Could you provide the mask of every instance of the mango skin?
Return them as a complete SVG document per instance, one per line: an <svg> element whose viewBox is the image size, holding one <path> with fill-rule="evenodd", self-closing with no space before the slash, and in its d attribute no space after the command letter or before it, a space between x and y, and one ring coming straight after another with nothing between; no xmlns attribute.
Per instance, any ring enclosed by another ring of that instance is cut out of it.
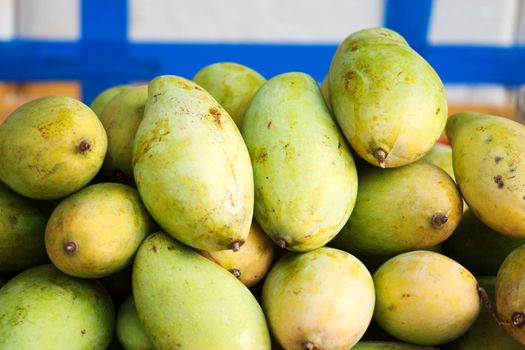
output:
<svg viewBox="0 0 525 350"><path fill-rule="evenodd" d="M133 298L131 295L123 303L120 307L117 315L116 326L116 335L119 342L125 350L154 350L154 348L149 337L139 319Z"/></svg>
<svg viewBox="0 0 525 350"><path fill-rule="evenodd" d="M291 350L304 350L304 342L311 342L316 349L339 350L346 350L352 347L363 335L372 318L375 298L373 282L369 272L361 262L350 254L333 248L323 247L306 253L289 253L281 258L272 268L265 280L263 287L262 304L273 334L284 349Z"/></svg>
<svg viewBox="0 0 525 350"><path fill-rule="evenodd" d="M80 101L66 96L46 96L27 103L15 110L0 126L0 181L18 193L33 199L57 199L72 193L83 187L93 179L102 165L107 149L107 138L104 128L95 113Z"/></svg>
<svg viewBox="0 0 525 350"><path fill-rule="evenodd" d="M367 341L363 341L357 343L351 350L438 350L433 347L427 347L408 344L397 342Z"/></svg>
<svg viewBox="0 0 525 350"><path fill-rule="evenodd" d="M229 62L219 62L207 66L198 71L192 80L210 93L229 114L239 129L242 127L244 115L253 97L261 86L266 82L266 79L257 72L250 68L240 64Z"/></svg>
<svg viewBox="0 0 525 350"><path fill-rule="evenodd" d="M96 115L100 117L104 109L109 102L116 96L122 92L132 88L132 86L125 84L119 85L108 88L104 90L96 96L89 106L96 114Z"/></svg>
<svg viewBox="0 0 525 350"><path fill-rule="evenodd" d="M446 343L456 339L466 332L475 321L480 310L480 303L477 290L477 281L471 273L455 261L438 253L427 251L412 251L395 256L380 267L373 275L376 293L376 303L374 313L374 320L386 331L400 340L418 345L437 345Z"/></svg>
<svg viewBox="0 0 525 350"><path fill-rule="evenodd" d="M3 285L4 285L10 280L9 276L5 275L0 275L0 287L1 289Z"/></svg>
<svg viewBox="0 0 525 350"><path fill-rule="evenodd" d="M469 206L479 219L494 230L502 234L514 237L525 238L525 145L523 141L525 137L525 126L512 120L500 117L478 113L465 112L454 114L449 118L446 129L447 136L452 146L453 152L453 164L455 176L463 197Z"/></svg>
<svg viewBox="0 0 525 350"><path fill-rule="evenodd" d="M44 234L48 216L45 212L41 210L36 203L12 191L0 182L0 273L15 272L19 272L33 266L45 263L48 259L45 248L44 239Z"/></svg>
<svg viewBox="0 0 525 350"><path fill-rule="evenodd" d="M45 243L47 252L52 262L63 272L75 277L96 278L107 276L120 270L131 263L134 255L143 240L153 230L154 224L142 203L136 190L130 186L114 183L102 183L89 186L62 201L53 212L47 224L45 234ZM75 246L75 251L66 251L66 245L72 242Z"/></svg>
<svg viewBox="0 0 525 350"><path fill-rule="evenodd" d="M452 154L452 149L449 145L438 143L436 143L430 150L428 153L424 155L423 159L428 162L437 166L442 169L455 181L455 177L453 169Z"/></svg>
<svg viewBox="0 0 525 350"><path fill-rule="evenodd" d="M242 133L251 156L254 174L255 190L255 206L254 215L265 232L280 246L293 251L309 251L323 246L335 236L344 225L353 209L357 192L357 175L354 162L344 138L331 118L323 99L318 84L308 74L293 72L276 76L263 85L253 100L245 116Z"/></svg>
<svg viewBox="0 0 525 350"><path fill-rule="evenodd" d="M150 81L145 112L136 134L133 149L133 169L137 188L147 209L162 228L182 242L197 249L210 250L230 249L235 242L243 243L248 235L253 215L254 190L252 169L248 152L237 127L226 111L202 88L191 81L175 76L161 76Z"/></svg>
<svg viewBox="0 0 525 350"><path fill-rule="evenodd" d="M148 89L147 85L142 85L127 89L116 96L107 104L100 116L100 119L106 131L108 139L108 150L103 165L103 169L107 177L113 181L129 184L133 184L132 149L134 137L140 123L143 117L145 105L148 94Z"/></svg>
<svg viewBox="0 0 525 350"><path fill-rule="evenodd" d="M175 240L164 232L156 232L148 237L139 248L133 268L133 293L139 317L155 348L162 349L172 349L177 347L190 350L214 349L245 350L271 350L270 339L265 317L259 305L249 290L236 278L231 273Z"/></svg>
<svg viewBox="0 0 525 350"><path fill-rule="evenodd" d="M445 126L447 118L447 104L444 87L439 77L433 69L417 52L413 50L399 34L385 28L368 28L352 34L340 44L331 62L328 81L332 108L341 129L354 150L364 159L372 164L388 168L401 166L414 162L428 152L439 138ZM380 149L387 153L383 165L374 154Z"/></svg>
<svg viewBox="0 0 525 350"><path fill-rule="evenodd" d="M0 289L0 348L7 350L30 350L34 349L71 350L81 349L90 350L104 350L111 341L114 327L114 308L110 297L99 282L79 279L65 275L52 265L48 264L35 267L26 270L11 280Z"/></svg>
<svg viewBox="0 0 525 350"><path fill-rule="evenodd" d="M411 250L430 248L446 240L453 232L459 223L462 215L462 200L456 184L443 170L427 162L421 160L405 166L392 169L382 169L368 165L359 169L359 184L356 204L348 222L329 245L357 254L366 255L392 255ZM440 215L446 215L447 221L438 225L432 221Z"/></svg>

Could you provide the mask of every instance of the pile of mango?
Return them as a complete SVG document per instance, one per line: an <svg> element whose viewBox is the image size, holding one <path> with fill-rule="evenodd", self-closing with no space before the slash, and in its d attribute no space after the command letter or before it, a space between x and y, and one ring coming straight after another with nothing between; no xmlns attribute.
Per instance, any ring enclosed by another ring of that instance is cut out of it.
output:
<svg viewBox="0 0 525 350"><path fill-rule="evenodd" d="M27 103L12 113L0 127L0 349L137 349L238 350L459 349L525 349L525 197L525 126L501 117L465 112L448 117L446 94L442 82L431 66L398 34L385 28L368 28L352 34L339 45L322 86L309 75L299 72L282 73L267 80L250 68L234 63L218 63L202 68L192 80L173 75L158 76L145 85L120 85L103 91L89 106L66 96L47 96ZM451 145L437 143L444 130Z"/></svg>

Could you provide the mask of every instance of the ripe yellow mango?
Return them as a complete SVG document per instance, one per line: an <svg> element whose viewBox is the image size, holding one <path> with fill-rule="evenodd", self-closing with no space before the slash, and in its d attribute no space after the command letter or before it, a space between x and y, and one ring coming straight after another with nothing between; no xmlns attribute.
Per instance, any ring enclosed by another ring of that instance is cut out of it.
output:
<svg viewBox="0 0 525 350"><path fill-rule="evenodd" d="M427 347L397 342L372 341L359 341L351 350L438 350L433 347Z"/></svg>
<svg viewBox="0 0 525 350"><path fill-rule="evenodd" d="M122 92L132 88L130 85L123 84L125 85L119 85L107 88L97 95L93 101L91 102L90 107L96 114L96 115L100 117L106 105L116 96Z"/></svg>

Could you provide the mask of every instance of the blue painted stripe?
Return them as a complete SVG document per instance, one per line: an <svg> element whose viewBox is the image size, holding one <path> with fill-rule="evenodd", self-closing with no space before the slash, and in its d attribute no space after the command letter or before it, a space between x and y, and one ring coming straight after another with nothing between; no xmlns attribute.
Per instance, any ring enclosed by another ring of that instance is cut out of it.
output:
<svg viewBox="0 0 525 350"><path fill-rule="evenodd" d="M433 0L386 0L384 16L384 26L388 28L396 31L402 35L413 48L418 49L427 46L427 40L433 5Z"/></svg>
<svg viewBox="0 0 525 350"><path fill-rule="evenodd" d="M127 42L128 20L128 0L81 0L81 41L98 42Z"/></svg>

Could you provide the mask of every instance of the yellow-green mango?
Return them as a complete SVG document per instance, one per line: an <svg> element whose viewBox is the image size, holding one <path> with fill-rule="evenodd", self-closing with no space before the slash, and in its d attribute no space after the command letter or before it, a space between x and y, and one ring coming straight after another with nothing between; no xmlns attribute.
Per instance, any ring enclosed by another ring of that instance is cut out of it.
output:
<svg viewBox="0 0 525 350"><path fill-rule="evenodd" d="M420 346L405 343L395 342L369 341L359 341L355 346L350 349L355 350L438 350L433 347Z"/></svg>
<svg viewBox="0 0 525 350"><path fill-rule="evenodd" d="M372 277L364 265L356 258L349 253L332 248L323 247L315 250L303 253L290 252L284 256L272 267L264 282L262 298L262 304L272 332L281 346L287 350L325 349L330 350L343 350L351 348L362 337L372 318L375 298Z"/></svg>
<svg viewBox="0 0 525 350"><path fill-rule="evenodd" d="M107 104L100 116L100 119L106 131L108 139L108 150L103 165L103 169L107 177L113 181L130 184L134 183L133 179L132 156L132 147L136 131L143 117L145 105L148 94L148 89L147 85L142 85L127 89L116 96Z"/></svg>
<svg viewBox="0 0 525 350"><path fill-rule="evenodd" d="M243 121L244 115L253 97L261 86L265 83L266 79L257 72L250 68L240 64L229 62L219 62L207 66L198 71L192 80L209 92L229 114L239 129L241 128Z"/></svg>
<svg viewBox="0 0 525 350"><path fill-rule="evenodd" d="M509 254L502 264L496 276L495 295L497 315L500 323L509 335L521 344L525 345L525 268L525 245L521 245Z"/></svg>
<svg viewBox="0 0 525 350"><path fill-rule="evenodd" d="M321 92L324 100L327 107L331 114L333 112L330 100L330 95L328 81L328 74L327 74L321 84L320 87Z"/></svg>
<svg viewBox="0 0 525 350"><path fill-rule="evenodd" d="M415 161L428 152L439 138L445 126L447 118L447 104L444 87L439 77L430 65L415 51L406 42L397 32L384 28L369 28L354 33L346 38L339 46L331 62L328 81L331 104L338 123L347 139L359 156L372 164L388 168L402 166Z"/></svg>
<svg viewBox="0 0 525 350"><path fill-rule="evenodd" d="M423 159L428 162L437 166L445 171L451 178L455 180L453 168L452 157L452 150L451 146L444 144L436 143L430 150L427 154L424 155Z"/></svg>
<svg viewBox="0 0 525 350"><path fill-rule="evenodd" d="M271 239L265 234L255 220L253 219L249 234L244 245L242 245L238 251L227 250L217 251L199 251L202 255L215 262L232 273L236 277L244 284L248 287L251 287L260 281L267 273L272 263L275 249L275 245Z"/></svg>
<svg viewBox="0 0 525 350"><path fill-rule="evenodd" d="M117 314L116 325L116 335L119 342L125 350L154 350L153 345L138 316L134 301L132 296L129 296L120 307Z"/></svg>
<svg viewBox="0 0 525 350"><path fill-rule="evenodd" d="M31 350L35 349L50 350L104 350L109 344L113 335L114 323L114 307L110 297L98 281L78 279L64 274L52 265L48 264L35 267L26 270L11 280L0 289L0 348L4 350Z"/></svg>
<svg viewBox="0 0 525 350"><path fill-rule="evenodd" d="M137 191L130 186L114 183L102 183L89 186L63 200L54 210L47 224L45 234L45 244L47 252L52 262L63 272L76 277L91 278L97 278L107 276L120 270L131 263L134 255L143 240L153 229L153 223L141 201Z"/></svg>
<svg viewBox="0 0 525 350"><path fill-rule="evenodd" d="M180 241L195 248L205 250L239 249L248 235L253 215L254 190L252 169L247 148L237 127L226 111L202 88L190 80L175 76L160 76L150 82L144 116L135 136L133 151L133 167L136 184L142 199L149 212L161 227Z"/></svg>
<svg viewBox="0 0 525 350"><path fill-rule="evenodd" d="M44 234L48 216L44 211L40 210L37 204L33 201L19 195L0 183L0 273L13 272L19 272L32 266L42 264L48 261L44 241Z"/></svg>
<svg viewBox="0 0 525 350"><path fill-rule="evenodd" d="M348 222L330 244L336 247L356 254L367 255L383 255L396 254L411 250L431 248L449 237L457 226L462 216L462 200L456 184L445 171L423 160L420 160L406 166L390 169L382 169L369 165L358 168L359 184L356 204Z"/></svg>
<svg viewBox="0 0 525 350"><path fill-rule="evenodd" d="M464 199L477 217L485 224L501 234L516 237L525 238L525 142L525 126L517 122L501 117L478 113L465 112L452 115L447 122L446 133L453 150L453 165L455 177Z"/></svg>
<svg viewBox="0 0 525 350"><path fill-rule="evenodd" d="M374 313L374 319L382 328L395 337L403 341L419 345L437 345L446 343L456 339L466 332L476 320L480 309L480 304L477 288L477 282L473 275L458 263L451 259L438 253L427 251L412 251L395 256L382 265L373 275L376 294L376 303Z"/></svg>
<svg viewBox="0 0 525 350"><path fill-rule="evenodd" d="M107 137L103 126L94 112L81 102L73 98L64 96L46 96L27 103L15 110L0 126L0 180L13 190L27 197L35 199L54 199L63 197L76 191L85 186L97 173L101 166L105 156L107 147Z"/></svg>
<svg viewBox="0 0 525 350"><path fill-rule="evenodd" d="M97 116L101 116L103 110L109 101L122 92L132 88L132 86L126 84L124 85L119 85L108 88L104 90L100 93L95 98L90 105L90 108L95 112Z"/></svg>
<svg viewBox="0 0 525 350"><path fill-rule="evenodd" d="M180 243L162 231L150 235L139 248L133 267L133 294L139 318L156 349L219 350L270 350L270 337L264 314L261 308L249 290L231 273Z"/></svg>
<svg viewBox="0 0 525 350"><path fill-rule="evenodd" d="M354 206L357 190L357 175L354 162L344 138L333 121L325 104L318 85L314 79L305 73L293 72L276 76L263 85L253 100L245 116L242 133L250 154L253 166L255 187L255 217L263 229L280 247L295 251L309 251L323 246L335 236L346 222Z"/></svg>

